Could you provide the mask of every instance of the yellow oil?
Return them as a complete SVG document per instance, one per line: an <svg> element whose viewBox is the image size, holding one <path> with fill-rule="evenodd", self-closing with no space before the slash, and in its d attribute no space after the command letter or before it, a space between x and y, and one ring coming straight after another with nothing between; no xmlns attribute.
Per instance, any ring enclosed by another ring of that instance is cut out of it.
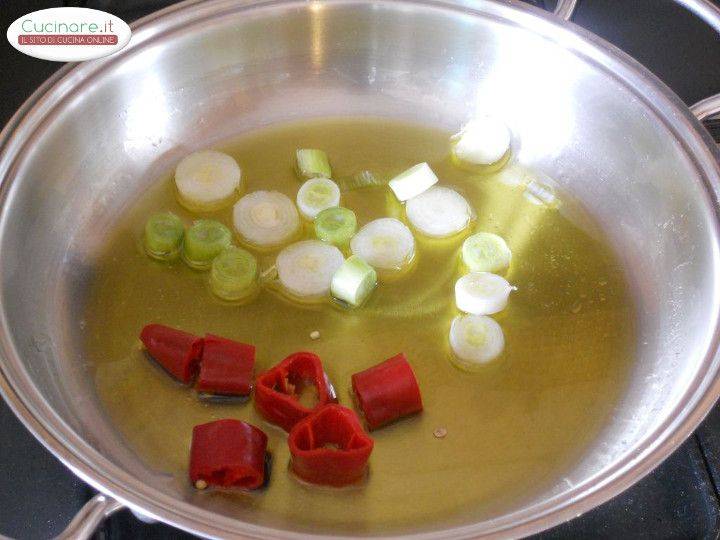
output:
<svg viewBox="0 0 720 540"><path fill-rule="evenodd" d="M223 507L243 512L249 504L258 520L319 532L372 533L402 531L492 517L512 508L560 480L564 471L576 462L604 424L624 387L634 352L633 307L619 264L608 245L564 217L557 209L530 203L521 190L490 176L476 176L453 167L448 156L448 133L429 128L375 119L333 119L272 128L242 137L226 148L242 165L245 190L274 189L294 198L299 185L292 168L295 148L304 147L326 149L337 177L368 169L383 177L428 160L442 182L464 193L478 214L475 228L504 236L514 255L507 277L517 287L506 309L495 317L505 331L506 349L500 358L477 373L464 373L452 365L448 341L449 324L456 313L452 286L462 272L458 256L463 237L440 241L417 238L417 262L411 272L396 281L379 285L364 308L349 313L328 305L312 307L296 305L267 290L243 307L215 300L207 287L207 274L192 270L180 262L168 266L145 257L139 243L145 219L151 212L171 210L189 222L196 217L177 204L170 176L161 179L129 210L99 260L86 312L87 341L101 400L131 446L151 466L185 483L192 426L224 417L246 420L266 430L275 462L269 487L251 497L222 494ZM178 385L143 355L137 338L142 326L154 321L201 334L209 332L256 345L258 370L265 370L298 349L319 354L343 404L350 406L350 375L403 351L407 355L420 382L425 412L372 433L376 443L366 484L359 489L331 490L302 486L287 473L289 457L285 433L263 422L251 404L202 404L191 391ZM402 216L402 208L383 187L344 193L344 205L356 211L360 224L381 216ZM231 210L207 214L231 226ZM275 253L259 255L261 269L271 267ZM432 435L440 427L448 431L442 439ZM317 329L320 339L309 337Z"/></svg>

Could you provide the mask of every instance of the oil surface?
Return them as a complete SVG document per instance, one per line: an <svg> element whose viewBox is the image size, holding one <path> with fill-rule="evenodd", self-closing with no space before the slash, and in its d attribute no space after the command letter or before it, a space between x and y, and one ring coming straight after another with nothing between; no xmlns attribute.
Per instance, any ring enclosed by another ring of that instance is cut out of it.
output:
<svg viewBox="0 0 720 540"><path fill-rule="evenodd" d="M263 519L306 530L358 533L391 532L492 517L559 481L605 423L624 386L633 353L633 308L619 264L608 246L563 217L558 210L530 202L519 187L459 170L448 159L448 133L418 126L371 119L341 119L282 126L252 133L226 148L241 164L246 192L274 188L294 198L300 184L291 170L296 147L318 147L328 151L336 178L366 169L386 178L418 162L428 161L442 182L465 194L477 213L475 229L497 233L507 240L514 257L506 278L517 287L504 311L495 316L505 332L506 346L503 355L478 373L465 373L452 365L448 339L449 324L455 315L453 284L461 274L459 251L464 237L432 241L417 236L417 263L412 272L399 281L379 285L364 308L348 312L330 306L300 307L266 290L247 306L227 305L213 298L207 287L207 274L193 271L180 262L168 266L145 257L139 244L145 219L153 212L171 210L188 222L196 218L177 204L170 177L158 180L128 212L100 258L87 307L86 334L100 397L129 444L153 467L185 483L192 426L226 416L248 421L266 430L275 462L269 487L252 495L196 494L228 500L244 511L248 505ZM376 442L365 486L342 490L317 489L300 484L287 473L289 458L285 433L265 423L250 404L206 405L150 362L142 351L137 337L144 324L158 322L200 334L210 332L256 345L258 371L265 370L296 350L310 350L319 354L343 404L350 406L350 375L404 351L416 372L423 395L424 413L371 433ZM356 211L360 225L382 216L402 216L403 209L382 187L343 193L343 205ZM209 214L232 228L231 209ZM270 267L276 253L258 255L261 269ZM437 427L448 430L444 438L433 437ZM309 337L313 330L321 332L318 341Z"/></svg>

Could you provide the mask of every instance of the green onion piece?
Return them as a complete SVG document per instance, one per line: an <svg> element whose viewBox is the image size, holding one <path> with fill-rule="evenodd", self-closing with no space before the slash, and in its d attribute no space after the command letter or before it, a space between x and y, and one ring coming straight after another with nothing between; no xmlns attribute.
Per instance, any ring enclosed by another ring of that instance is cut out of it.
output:
<svg viewBox="0 0 720 540"><path fill-rule="evenodd" d="M321 240L337 246L342 246L347 244L355 233L357 229L357 221L355 213L351 210L343 207L332 207L321 211L316 217L314 221L314 227L317 238Z"/></svg>
<svg viewBox="0 0 720 540"><path fill-rule="evenodd" d="M298 192L296 199L297 206L303 216L308 220L312 220L316 217L318 213L325 209L339 206L341 195L340 190L336 183L327 178L318 178L310 179L303 183Z"/></svg>
<svg viewBox="0 0 720 540"><path fill-rule="evenodd" d="M150 257L160 260L167 261L176 259L180 252L184 231L184 226L180 218L171 212L153 214L146 223L144 233L144 244L146 252Z"/></svg>
<svg viewBox="0 0 720 540"><path fill-rule="evenodd" d="M296 153L297 159L297 163L296 167L298 176L302 179L308 179L318 177L331 178L332 173L327 154L321 150L315 149L298 149Z"/></svg>
<svg viewBox="0 0 720 540"><path fill-rule="evenodd" d="M335 273L332 279L331 286L331 293L334 297L347 303L353 306L359 306L365 301L377 284L377 274L375 270L360 257L354 255L345 260L345 261Z"/></svg>
<svg viewBox="0 0 720 540"><path fill-rule="evenodd" d="M258 267L256 258L250 253L242 248L230 246L213 259L210 272L210 287L213 293L224 300L235 301L241 300L249 296L257 289Z"/></svg>
<svg viewBox="0 0 720 540"><path fill-rule="evenodd" d="M344 261L344 256L337 247L315 240L305 240L290 245L282 250L276 258L276 264L279 282L290 297L304 302L313 302L325 299L329 293L332 277Z"/></svg>
<svg viewBox="0 0 720 540"><path fill-rule="evenodd" d="M228 228L219 222L214 220L198 220L187 230L183 244L183 257L186 263L192 267L198 269L205 269L209 268L214 258L227 248L231 246L232 240L232 234Z"/></svg>
<svg viewBox="0 0 720 540"><path fill-rule="evenodd" d="M427 163L423 162L415 165L396 176L387 183L400 202L404 202L415 197L420 195L428 190L438 182L438 178Z"/></svg>
<svg viewBox="0 0 720 540"><path fill-rule="evenodd" d="M482 315L459 315L452 321L449 336L450 346L455 355L451 361L458 367L467 371L476 371L484 365L499 356L505 347L505 339L502 329L498 323L490 317Z"/></svg>
<svg viewBox="0 0 720 540"><path fill-rule="evenodd" d="M497 118L490 116L480 116L473 119L464 126L460 132L451 138L452 159L455 164L464 169L477 172L493 172L503 167L509 159L511 151L512 134L507 125Z"/></svg>
<svg viewBox="0 0 720 540"><path fill-rule="evenodd" d="M365 170L354 175L336 180L336 182L342 191L351 191L366 188L383 186L387 183L375 177L372 172Z"/></svg>
<svg viewBox="0 0 720 540"><path fill-rule="evenodd" d="M272 282L278 279L278 273L277 268L275 264L259 272L259 280L261 284L267 284Z"/></svg>
<svg viewBox="0 0 720 540"><path fill-rule="evenodd" d="M464 242L462 248L462 259L466 266L473 272L497 272L508 267L511 261L511 252L503 238L494 234L486 232L479 232L467 238Z"/></svg>

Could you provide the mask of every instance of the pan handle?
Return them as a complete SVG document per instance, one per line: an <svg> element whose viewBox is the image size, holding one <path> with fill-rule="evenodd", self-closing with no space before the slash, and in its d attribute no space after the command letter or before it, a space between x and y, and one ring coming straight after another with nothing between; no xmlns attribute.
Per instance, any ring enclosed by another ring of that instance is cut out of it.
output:
<svg viewBox="0 0 720 540"><path fill-rule="evenodd" d="M559 17L567 21L570 20L578 4L578 0L557 0L556 6L554 10L554 14Z"/></svg>
<svg viewBox="0 0 720 540"><path fill-rule="evenodd" d="M673 0L698 16L711 26L720 34L720 8L714 3L709 0ZM710 119L715 116L720 115L720 93L700 101L689 108L700 121L705 121ZM578 5L578 0L558 0L554 11L555 15L567 21L571 19Z"/></svg>
<svg viewBox="0 0 720 540"><path fill-rule="evenodd" d="M686 8L701 18L711 26L720 34L720 8L710 0L673 0L677 3ZM557 0L554 12L557 16L565 20L571 19L577 7L579 0Z"/></svg>
<svg viewBox="0 0 720 540"><path fill-rule="evenodd" d="M123 508L123 504L103 494L97 494L85 504L75 516L65 530L58 535L54 540L86 540L90 539L99 525L108 517Z"/></svg>
<svg viewBox="0 0 720 540"><path fill-rule="evenodd" d="M691 112L701 121L705 121L710 119L715 116L720 115L720 94L715 95L704 99L690 107Z"/></svg>

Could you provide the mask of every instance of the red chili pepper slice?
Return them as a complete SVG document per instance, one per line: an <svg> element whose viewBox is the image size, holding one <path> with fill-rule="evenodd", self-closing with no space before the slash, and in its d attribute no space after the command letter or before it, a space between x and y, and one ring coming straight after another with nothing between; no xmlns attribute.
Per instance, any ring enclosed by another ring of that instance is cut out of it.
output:
<svg viewBox="0 0 720 540"><path fill-rule="evenodd" d="M299 421L313 412L316 408L329 403L338 401L334 390L323 370L322 364L318 356L309 352L298 352L289 356L280 363L257 378L254 399L256 408L267 421L278 425L288 431ZM300 397L308 387L316 391L316 404L311 407L301 404Z"/></svg>
<svg viewBox="0 0 720 540"><path fill-rule="evenodd" d="M203 345L203 339L199 337L186 332L158 324L150 324L143 328L140 337L150 356L154 359L173 376L187 385L197 373L199 361L202 355Z"/></svg>
<svg viewBox="0 0 720 540"><path fill-rule="evenodd" d="M379 364L352 376L352 386L368 427L372 430L405 416L422 411L423 408L420 391L416 378L404 354L402 353Z"/></svg>
<svg viewBox="0 0 720 540"><path fill-rule="evenodd" d="M265 459L268 438L265 433L253 425L238 420L225 419L194 426L191 446L189 476L194 486L200 479L209 486L226 487L236 487L251 490L262 486L265 480Z"/></svg>
<svg viewBox="0 0 720 540"><path fill-rule="evenodd" d="M291 465L294 472L301 478L311 483L334 486L343 486L357 482L364 477L368 460L373 448L374 442L364 431L357 416L351 409L339 405L331 404L319 408L316 412L297 423L289 435L288 442L292 458Z"/></svg>
<svg viewBox="0 0 720 540"><path fill-rule="evenodd" d="M197 391L225 395L248 395L251 391L254 365L255 361L255 347L218 336L207 334L204 340L204 344L198 379L196 385Z"/></svg>

